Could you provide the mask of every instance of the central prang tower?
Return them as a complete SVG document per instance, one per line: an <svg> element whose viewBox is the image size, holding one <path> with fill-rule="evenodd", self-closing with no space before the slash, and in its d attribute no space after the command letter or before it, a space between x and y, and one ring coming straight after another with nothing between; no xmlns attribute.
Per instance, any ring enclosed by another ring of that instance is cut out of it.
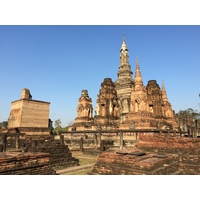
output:
<svg viewBox="0 0 200 200"><path fill-rule="evenodd" d="M118 103L120 108L119 112L120 114L120 119L121 123L123 120L124 122L125 116L130 110L130 109L131 89L133 85L133 80L132 76L133 72L131 71L131 67L129 63L129 54L128 49L126 44L124 34L122 44L120 51L120 64L118 72L118 78L115 83L118 99Z"/></svg>

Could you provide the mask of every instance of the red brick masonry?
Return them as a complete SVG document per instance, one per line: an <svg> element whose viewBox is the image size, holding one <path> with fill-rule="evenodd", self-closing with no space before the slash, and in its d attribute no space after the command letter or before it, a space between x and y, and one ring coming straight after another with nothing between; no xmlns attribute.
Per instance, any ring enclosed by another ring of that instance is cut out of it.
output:
<svg viewBox="0 0 200 200"><path fill-rule="evenodd" d="M11 152L8 152L4 153L0 153L0 175L54 175L56 174L55 170L52 169L49 164L49 154L45 153L28 153L30 152L25 153Z"/></svg>
<svg viewBox="0 0 200 200"><path fill-rule="evenodd" d="M124 150L123 152L104 152L99 156L98 161L93 168L92 173L93 174L115 175L126 174L126 175L130 175L159 174L171 174L175 172L178 168L178 165L177 156L169 155L170 156L151 154L150 153L143 155L132 155L131 153L135 154L134 153L134 152L128 152Z"/></svg>
<svg viewBox="0 0 200 200"><path fill-rule="evenodd" d="M150 135L140 135L138 143L135 146L135 150L131 153L134 154L134 151L138 151L146 155L131 155L129 150L124 150L121 152L111 151L104 152L99 156L98 161L94 166L91 174L114 174L112 175L124 174L129 175L127 174L138 175L143 174L150 175L154 175L158 174L163 175L177 174L182 175L200 175L200 138L174 137L170 136Z"/></svg>

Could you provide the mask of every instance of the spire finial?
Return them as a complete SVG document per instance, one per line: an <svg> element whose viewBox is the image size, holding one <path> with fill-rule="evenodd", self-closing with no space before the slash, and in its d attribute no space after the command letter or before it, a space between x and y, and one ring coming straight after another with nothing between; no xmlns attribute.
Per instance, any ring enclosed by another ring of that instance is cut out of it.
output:
<svg viewBox="0 0 200 200"><path fill-rule="evenodd" d="M135 84L135 88L139 88L143 86L143 83L141 74L139 65L138 60L138 55L136 58L136 68L134 82Z"/></svg>
<svg viewBox="0 0 200 200"><path fill-rule="evenodd" d="M164 81L162 79L162 95L164 102L167 102L168 100L166 90L165 91Z"/></svg>
<svg viewBox="0 0 200 200"><path fill-rule="evenodd" d="M125 42L125 33L123 31L123 42Z"/></svg>
<svg viewBox="0 0 200 200"><path fill-rule="evenodd" d="M162 79L162 90L165 90L164 81Z"/></svg>
<svg viewBox="0 0 200 200"><path fill-rule="evenodd" d="M140 65L138 63L138 56L136 56L136 66Z"/></svg>

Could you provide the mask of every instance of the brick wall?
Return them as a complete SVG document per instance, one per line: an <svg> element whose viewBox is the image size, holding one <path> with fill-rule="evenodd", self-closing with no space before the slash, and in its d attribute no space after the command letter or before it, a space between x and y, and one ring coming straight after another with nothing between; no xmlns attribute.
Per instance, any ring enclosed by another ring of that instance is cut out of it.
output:
<svg viewBox="0 0 200 200"><path fill-rule="evenodd" d="M61 142L56 140L51 140L51 138L46 138L45 140L41 138L37 138L33 137L27 144L27 151L30 152L36 152L49 153L49 157L50 159L49 161L51 166L56 169L60 169L69 167L73 166L77 166L79 164L79 160L73 157L67 145L59 143Z"/></svg>
<svg viewBox="0 0 200 200"><path fill-rule="evenodd" d="M21 100L14 101L12 102L9 120L8 127L10 128L23 127L48 128L49 116L49 111L50 103L48 102L46 102L34 100L20 99Z"/></svg>
<svg viewBox="0 0 200 200"><path fill-rule="evenodd" d="M71 153L67 145L63 144L62 145L60 140L53 140L53 138L49 136L43 135L36 135L32 136L23 134L18 134L19 138L18 149L19 151L44 153L48 153L49 155L49 162L51 166L52 167L56 169L60 169L78 165L79 164L79 160L74 158ZM16 134L7 134L7 138L6 151L15 151L16 149ZM2 140L3 135L0 135L0 143ZM3 147L2 144L1 146L0 144L0 151Z"/></svg>
<svg viewBox="0 0 200 200"><path fill-rule="evenodd" d="M136 147L143 151L163 153L177 155L178 157L180 174L186 174L190 175L194 174L200 174L200 138L177 137L168 136L150 135L149 135L140 135L139 141L136 145Z"/></svg>
<svg viewBox="0 0 200 200"><path fill-rule="evenodd" d="M3 175L54 175L56 174L55 170L52 169L49 164L49 154L41 153L23 153L11 152L7 152L5 153L0 153L0 174Z"/></svg>
<svg viewBox="0 0 200 200"><path fill-rule="evenodd" d="M157 157L153 154L145 154L141 156L136 155L132 155L133 152L128 151L130 152L124 150L122 154L120 154L117 152L103 152L99 157L97 162L94 166L91 174L115 175L123 175L121 174L130 175L145 175L143 174L150 175L172 174L178 169L178 163L177 156L172 155L160 157ZM139 152L142 153L144 152Z"/></svg>

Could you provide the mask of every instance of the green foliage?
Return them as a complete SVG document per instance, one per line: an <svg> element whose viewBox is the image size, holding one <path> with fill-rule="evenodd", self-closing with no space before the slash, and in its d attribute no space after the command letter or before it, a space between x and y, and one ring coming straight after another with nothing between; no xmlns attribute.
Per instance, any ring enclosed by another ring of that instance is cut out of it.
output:
<svg viewBox="0 0 200 200"><path fill-rule="evenodd" d="M62 133L63 132L64 132L68 131L68 127L62 127L61 125L61 121L62 120L58 119L54 122L54 128L52 132L54 135L58 135Z"/></svg>
<svg viewBox="0 0 200 200"><path fill-rule="evenodd" d="M61 125L61 121L62 120L58 119L56 120L55 121L55 126L54 124L55 128L55 129L59 129L63 127Z"/></svg>
<svg viewBox="0 0 200 200"><path fill-rule="evenodd" d="M188 120L189 119L199 119L200 117L200 115L197 110L193 110L192 108L189 108L185 110L181 110L175 115L179 118L186 119Z"/></svg>
<svg viewBox="0 0 200 200"><path fill-rule="evenodd" d="M0 122L0 128L4 128L2 127L6 128L8 124L8 121L2 121L4 122Z"/></svg>
<svg viewBox="0 0 200 200"><path fill-rule="evenodd" d="M64 132L68 131L68 127L63 127L62 130L62 132Z"/></svg>
<svg viewBox="0 0 200 200"><path fill-rule="evenodd" d="M194 124L194 123L197 119L197 123L200 124L200 113L196 110L191 109L193 108L189 108L185 110L180 110L176 115L176 117L178 121L189 125Z"/></svg>
<svg viewBox="0 0 200 200"><path fill-rule="evenodd" d="M53 132L54 135L59 135L61 132L62 128L61 124L61 120L60 119L56 119L58 120L55 120L54 124L54 128L52 132Z"/></svg>

